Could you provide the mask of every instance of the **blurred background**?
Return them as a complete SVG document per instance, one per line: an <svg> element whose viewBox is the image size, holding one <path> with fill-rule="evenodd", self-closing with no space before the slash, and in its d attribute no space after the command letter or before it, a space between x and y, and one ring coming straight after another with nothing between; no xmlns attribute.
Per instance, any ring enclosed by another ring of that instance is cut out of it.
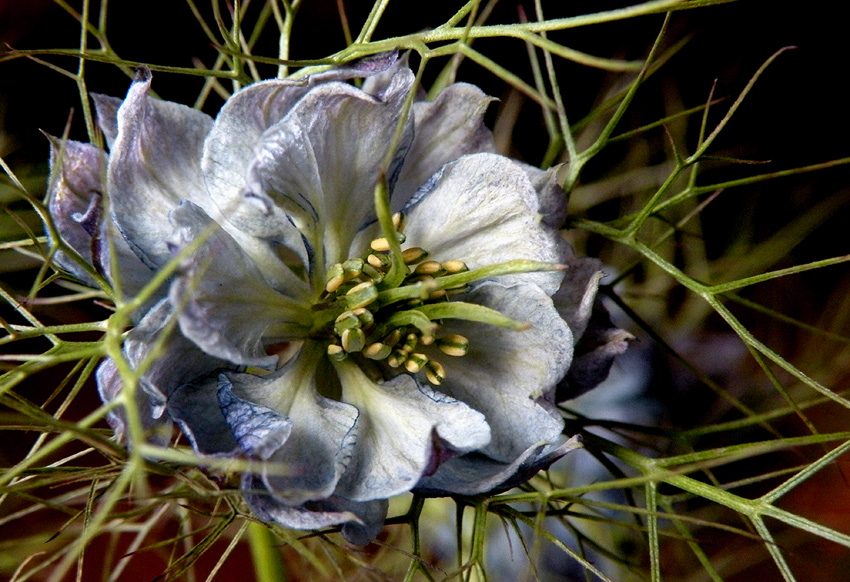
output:
<svg viewBox="0 0 850 582"><path fill-rule="evenodd" d="M702 164L698 185L722 184L748 177L850 157L850 109L847 105L845 21L834 2L774 3L744 1L680 12L673 17L664 47L687 41L641 88L615 135L706 103L712 90L719 100L707 117L712 128L762 63L781 48L794 45L769 67L708 154L719 159ZM790 399L801 404L817 396L774 365L761 366L729 326L700 299L626 247L579 229L566 233L578 252L602 258L610 275L609 304L616 321L640 339L615 366L609 382L567 407L577 413L576 430L592 425L583 418L602 419L594 428L649 455L668 455L772 438L850 430L850 412L836 403L825 403L734 431L699 431L743 416L733 401L759 414L789 406L774 384L786 385ZM708 192L697 202L672 209L647 226L646 241L683 220L663 248L664 257L698 281L717 283L849 253L850 170L842 165ZM34 59L3 56L8 49L78 49L80 26L59 3L48 0L0 0L0 156L34 197L43 198L48 172L48 143L40 131L88 142L75 81ZM850 386L848 269L841 263L747 287L725 303L755 337L831 390L845 394ZM670 170L673 148L687 156L698 144L699 112L610 145L586 168L571 198L572 218L607 222L640 209ZM174 67L212 66L218 54L187 3L171 0L111 2L108 15L110 45L125 60ZM539 166L550 144L539 105L480 66L464 60L456 79L474 83L500 100L487 114L502 152ZM850 460L845 456L784 497L782 507L850 535ZM634 60L645 58L663 19L654 14L626 21L550 33L550 39L593 55ZM716 527L696 527L700 542L727 581L782 580L762 541ZM71 516L45 510L28 519L7 519L29 503L25 495L0 504L0 573L11 576L26 556L41 551ZM633 77L555 60L569 121L583 123L577 142L587 145L600 124L585 117ZM817 582L844 581L850 568L849 549L778 524L774 532L798 580ZM319 59L347 46L335 0L305 1L294 23L291 58ZM412 33L444 23L461 2L411 3L391 1L373 39ZM802 447L726 464L704 478L730 484L807 463L826 452L824 448ZM0 243L21 240L42 230L39 218L6 177L0 175ZM29 296L41 262L34 257L0 246L0 289L18 299ZM648 579L647 559L640 532L614 536L620 556L607 570L614 580ZM671 534L662 541L662 567L665 581L710 579L682 540ZM533 84L526 45L516 39L477 39L474 48ZM58 304L34 301L29 306L44 324L89 321L109 313L92 301ZM155 71L155 90L161 98L193 105L203 87L203 78ZM114 64L88 62L86 84L90 92L123 97L131 79ZM582 451L554 470L568 483L611 479L611 472ZM45 403L70 368L60 367L33 377L15 389L33 403ZM26 454L39 433L16 428L0 436L0 466L10 467ZM585 580L585 574L574 561L544 551L537 576L544 580ZM628 2L542 1L547 20L625 6ZM684 505L694 518L747 531L744 518L703 501ZM452 512L435 503L425 509L450 525L430 533L434 560L451 559ZM487 23L510 23L535 14L534 2L497 1ZM169 557L135 560L121 580L154 580ZM390 548L369 546L360 557L395 580ZM94 388L87 385L64 417L73 421L99 405ZM372 7L372 1L342 1L354 35ZM250 550L241 543L222 571L244 573ZM780 482L764 477L735 490L744 497L757 496ZM48 344L35 340L0 346L0 353L37 353ZM253 53L273 57L278 53L275 34L260 36ZM37 59L76 72L74 58L39 54ZM520 566L507 566L503 578L491 567L493 580L530 575ZM212 92L202 108L213 116L224 100ZM196 6L207 24L214 23L209 1ZM7 300L0 305L3 321L18 321ZM350 579L381 579L375 571L354 570ZM22 423L13 412L3 408L3 425ZM163 541L178 534L173 523L157 533ZM275 76L274 65L257 65L263 77ZM432 83L441 67L431 65L424 84ZM216 559L203 558L201 581ZM101 548L94 547L85 559L97 563ZM649 427L622 429L607 420ZM589 551L593 561L606 564L603 553ZM9 543L23 540L27 549L12 551ZM722 158L737 158L758 164L733 164ZM407 549L401 537L382 539ZM689 434L684 446L670 434ZM287 549L287 559L297 564L301 558ZM62 292L46 287L39 298ZM16 363L2 360L0 373ZM290 567L290 580L303 579Z"/></svg>

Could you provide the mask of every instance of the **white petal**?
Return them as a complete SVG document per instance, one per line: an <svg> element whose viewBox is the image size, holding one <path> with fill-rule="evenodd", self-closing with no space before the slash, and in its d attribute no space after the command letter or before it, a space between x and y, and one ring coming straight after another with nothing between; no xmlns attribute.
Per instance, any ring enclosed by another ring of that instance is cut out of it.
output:
<svg viewBox="0 0 850 582"><path fill-rule="evenodd" d="M172 257L165 243L172 229L167 219L169 211L185 198L207 208L211 203L201 180L200 163L203 142L212 125L212 120L202 112L174 103L148 97L151 79L149 71L141 70L118 111L118 134L110 155L108 171L108 191L111 211L120 230L140 258L150 267L161 267Z"/></svg>
<svg viewBox="0 0 850 582"><path fill-rule="evenodd" d="M301 99L283 121L266 132L251 166L245 195L250 204L241 203L238 207L239 214L230 216L247 232L262 237L270 236L269 226L292 219L309 240L316 253L323 253L326 259L316 266L323 275L329 265L347 259L350 244L356 232L374 216L373 190L382 172L387 170L391 178L400 163L405 143L388 169L383 164L395 130L399 123L403 103L412 82L412 73L407 70L398 73L391 90L380 100L346 84L328 83L314 89Z"/></svg>
<svg viewBox="0 0 850 582"><path fill-rule="evenodd" d="M200 250L186 258L180 274L171 286L170 299L177 308L181 331L208 354L242 365L273 366L278 357L265 354L264 343L302 338L312 323L307 298L297 299L283 295L268 285L258 268L233 239L196 206L186 203L174 210L172 218L178 227L176 244L178 250L200 235L208 237Z"/></svg>
<svg viewBox="0 0 850 582"><path fill-rule="evenodd" d="M108 148L112 149L118 134L118 111L123 101L119 98L100 94L92 93L91 96L94 102L96 111L96 118L98 125L102 132L106 141Z"/></svg>
<svg viewBox="0 0 850 582"><path fill-rule="evenodd" d="M439 463L453 456L483 447L490 440L490 430L482 415L461 402L433 390L406 374L381 384L371 381L354 363L343 361L336 366L342 383L344 401L357 407L360 411L357 442L352 459L337 489L337 494L358 501L387 498L410 490L425 473L435 471Z"/></svg>
<svg viewBox="0 0 850 582"><path fill-rule="evenodd" d="M552 405L555 385L566 373L571 361L573 346L572 334L555 309L550 298L534 284L504 286L497 283L484 283L459 298L490 307L514 319L532 324L526 331L516 331L460 320L445 320L440 333L464 335L469 341L470 350L464 357L450 357L432 349L433 357L441 362L446 370L446 378L440 389L484 414L492 430L492 442L482 451L499 462L510 463L530 447L541 442L557 442L563 427L563 420Z"/></svg>
<svg viewBox="0 0 850 582"><path fill-rule="evenodd" d="M492 154L474 154L448 164L411 200L406 230L407 245L423 247L432 253L429 258L440 261L458 259L465 261L470 269L516 259L526 259L559 264L564 257L565 245L556 230L543 224L539 213L537 194L524 171L508 158ZM560 272L545 272L502 277L502 281L517 280L536 283L550 295L555 293L564 274Z"/></svg>

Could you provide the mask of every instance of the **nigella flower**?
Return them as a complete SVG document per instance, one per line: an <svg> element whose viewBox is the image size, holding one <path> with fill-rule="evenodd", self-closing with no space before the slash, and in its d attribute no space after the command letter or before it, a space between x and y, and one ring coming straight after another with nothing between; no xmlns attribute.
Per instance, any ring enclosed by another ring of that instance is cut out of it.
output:
<svg viewBox="0 0 850 582"><path fill-rule="evenodd" d="M91 284L97 271L130 298L174 259L180 263L169 283L141 309L123 347L132 367L157 354L142 376L139 406L149 438L165 444L175 422L198 454L265 460L265 470L243 476L244 498L260 518L303 530L341 524L347 539L363 544L375 537L386 515L387 498L412 490L424 495L481 494L502 491L521 483L577 445L561 436L564 423L553 402L589 388L605 376L613 356L625 347L627 335L613 328L594 300L600 275L597 261L574 259L558 233L567 202L554 176L495 154L482 118L490 99L470 84L452 84L432 102L419 101L405 114L415 77L403 61L388 53L300 80L272 80L252 85L231 96L214 121L199 111L150 97L151 72L141 68L124 101L95 95L98 120L110 153L84 143L53 141L50 209L60 235L93 269L60 252L55 259L61 267ZM108 401L123 389L115 363L107 359L98 370L99 390ZM110 417L117 432L125 431L123 415ZM362 90L345 81L365 76Z"/></svg>

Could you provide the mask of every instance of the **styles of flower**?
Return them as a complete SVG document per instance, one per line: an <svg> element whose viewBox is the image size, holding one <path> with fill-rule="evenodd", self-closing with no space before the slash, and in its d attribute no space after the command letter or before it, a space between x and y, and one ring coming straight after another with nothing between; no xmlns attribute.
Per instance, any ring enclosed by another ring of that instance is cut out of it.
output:
<svg viewBox="0 0 850 582"><path fill-rule="evenodd" d="M384 54L297 80L270 80L251 85L231 96L214 120L198 110L150 97L151 72L140 69L124 100L94 95L97 117L110 153L80 142L53 140L49 210L62 240L127 298L133 296L173 259L180 262L171 279L140 312L124 343L124 356L133 367L155 351L159 356L141 377L138 404L150 440L166 444L176 423L198 454L241 457L265 462L268 469L243 475L241 486L247 503L259 518L303 530L339 525L348 541L364 544L374 538L384 521L388 498L411 490L423 495L480 494L502 491L521 483L577 445L562 435L564 423L553 403L584 391L605 377L613 356L624 349L629 335L613 328L595 298L600 275L598 261L574 258L557 230L564 218L566 201L554 170L543 172L496 154L482 118L490 99L474 86L458 83L445 88L434 101L407 103L414 88L414 73L394 54ZM99 389L106 402L121 396L122 384L115 362L108 358L97 371ZM93 283L90 269L61 251L54 262L83 281ZM115 411L109 419L119 436L126 430L123 414ZM347 82L365 77L362 89Z"/></svg>

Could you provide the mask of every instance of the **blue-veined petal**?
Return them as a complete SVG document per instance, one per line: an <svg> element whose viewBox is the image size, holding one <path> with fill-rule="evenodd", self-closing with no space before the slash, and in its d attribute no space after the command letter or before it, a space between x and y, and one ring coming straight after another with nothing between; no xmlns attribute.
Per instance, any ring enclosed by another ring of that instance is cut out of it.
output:
<svg viewBox="0 0 850 582"><path fill-rule="evenodd" d="M291 433L286 442L263 458L282 467L283 472L271 470L262 473L261 478L266 488L275 492L276 497L293 506L312 500L328 498L333 494L339 480L349 463L357 439L359 411L352 405L327 398L318 393L317 371L321 363L321 350L316 345L307 345L275 374L265 377L231 373L222 378L240 398L279 412L291 420Z"/></svg>
<svg viewBox="0 0 850 582"><path fill-rule="evenodd" d="M342 535L351 543L365 545L375 538L383 525L387 513L388 503L385 499L362 502L356 502L338 497L334 497L293 506L279 501L257 477L247 474L243 479L242 488L245 499L256 515L264 521L276 522L287 527L302 530L315 530L331 526L342 525Z"/></svg>
<svg viewBox="0 0 850 582"><path fill-rule="evenodd" d="M580 438L574 437L557 445L542 443L531 446L510 463L501 463L479 453L473 453L449 460L433 475L422 478L414 491L425 496L496 494L520 485L568 453L581 446Z"/></svg>

